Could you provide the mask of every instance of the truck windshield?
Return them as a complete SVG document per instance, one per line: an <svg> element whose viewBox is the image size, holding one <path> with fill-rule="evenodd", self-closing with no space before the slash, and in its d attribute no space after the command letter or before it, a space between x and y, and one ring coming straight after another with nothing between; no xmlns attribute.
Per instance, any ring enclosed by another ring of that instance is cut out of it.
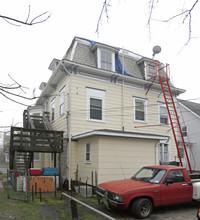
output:
<svg viewBox="0 0 200 220"><path fill-rule="evenodd" d="M148 182L153 183L158 183L156 184L160 183L164 176L166 172L166 170L164 169L152 168L146 167L144 167L138 171L132 178L132 179L140 181Z"/></svg>

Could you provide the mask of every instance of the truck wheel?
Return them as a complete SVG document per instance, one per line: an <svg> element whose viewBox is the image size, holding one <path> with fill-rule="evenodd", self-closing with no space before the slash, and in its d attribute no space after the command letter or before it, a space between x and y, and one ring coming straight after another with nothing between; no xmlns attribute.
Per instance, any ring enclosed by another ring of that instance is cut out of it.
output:
<svg viewBox="0 0 200 220"><path fill-rule="evenodd" d="M140 219L143 219L148 218L152 211L153 205L152 207L152 203L149 199L145 198L140 198L138 199L134 202L133 203L131 207L131 210L134 216Z"/></svg>

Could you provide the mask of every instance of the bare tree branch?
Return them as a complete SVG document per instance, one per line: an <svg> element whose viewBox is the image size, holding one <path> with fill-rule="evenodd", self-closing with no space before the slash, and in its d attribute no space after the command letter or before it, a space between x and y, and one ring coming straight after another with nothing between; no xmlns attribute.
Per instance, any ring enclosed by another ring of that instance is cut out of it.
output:
<svg viewBox="0 0 200 220"><path fill-rule="evenodd" d="M20 88L22 92L26 94L26 92L21 88L29 89L25 87L23 87L15 80L10 76L10 74L7 75L11 78L11 80L15 82L15 84L17 84L19 88Z"/></svg>
<svg viewBox="0 0 200 220"><path fill-rule="evenodd" d="M198 2L198 0L196 0L193 4L190 9L184 10L182 12L175 15L165 20L161 20L152 19L153 9L154 11L155 5L155 0L150 0L149 3L149 15L147 24L149 28L149 34L150 32L151 26L151 22L152 20L156 21L165 22L167 23L174 20L174 19L179 18L183 16L184 16L182 20L182 24L184 24L188 19L188 38L185 44L183 45L185 46L189 43L192 37L192 12L197 4ZM157 0L157 4L158 2L160 0Z"/></svg>
<svg viewBox="0 0 200 220"><path fill-rule="evenodd" d="M8 97L4 94L1 92L0 93L0 94L9 100L16 103L21 105L26 106L28 107L29 105L24 104L15 100Z"/></svg>
<svg viewBox="0 0 200 220"><path fill-rule="evenodd" d="M37 24L42 23L49 19L51 15L50 12L47 11L41 14L40 14L32 19L33 20L29 21L30 17L30 6L29 4L29 8L27 17L25 21L20 20L10 17L2 15L0 15L0 18L4 19L7 22L12 25L19 26L21 25L19 24L27 25L31 25L29 26ZM15 23L12 23L13 22Z"/></svg>
<svg viewBox="0 0 200 220"><path fill-rule="evenodd" d="M110 0L105 0L103 4L101 12L97 23L96 31L95 31L98 35L99 31L99 27L102 20L103 15L105 14L108 22L109 18L108 13L108 7L112 6L108 3L110 3Z"/></svg>
<svg viewBox="0 0 200 220"><path fill-rule="evenodd" d="M28 22L30 15L30 6L29 4L28 17L27 15L26 24Z"/></svg>

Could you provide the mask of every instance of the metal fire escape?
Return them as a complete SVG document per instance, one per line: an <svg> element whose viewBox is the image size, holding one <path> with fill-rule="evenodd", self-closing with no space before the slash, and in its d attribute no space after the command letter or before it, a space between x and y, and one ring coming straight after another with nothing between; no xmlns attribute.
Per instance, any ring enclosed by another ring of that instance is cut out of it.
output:
<svg viewBox="0 0 200 220"><path fill-rule="evenodd" d="M172 92L169 74L169 64L166 64L165 66L158 61L154 60L150 65L155 67L155 71L156 73L152 78L152 82L147 92L148 92L154 81L158 81L160 83L162 91L166 105L170 122L177 150L177 151L181 166L183 166L183 165L180 152L179 147L178 141L182 142L187 161L189 168L191 174L192 172L190 162L187 151L186 145L185 143L183 134L178 115ZM178 136L179 134L180 136L180 140L178 140Z"/></svg>

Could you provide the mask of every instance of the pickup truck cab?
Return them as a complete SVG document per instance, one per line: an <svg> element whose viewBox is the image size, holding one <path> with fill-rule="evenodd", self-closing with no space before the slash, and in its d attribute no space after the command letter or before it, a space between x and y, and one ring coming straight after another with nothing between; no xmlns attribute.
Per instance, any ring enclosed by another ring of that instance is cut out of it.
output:
<svg viewBox="0 0 200 220"><path fill-rule="evenodd" d="M190 202L194 199L199 200L200 198L200 180L194 179L199 176L194 176L192 181L188 172L184 167L170 166L160 166L147 166L142 168L134 175L129 179L123 180L113 181L102 183L97 186L97 198L100 203L104 202L108 208L114 207L115 208L126 209L130 208L134 216L141 219L147 218L151 213L154 206L160 206L177 204Z"/></svg>

